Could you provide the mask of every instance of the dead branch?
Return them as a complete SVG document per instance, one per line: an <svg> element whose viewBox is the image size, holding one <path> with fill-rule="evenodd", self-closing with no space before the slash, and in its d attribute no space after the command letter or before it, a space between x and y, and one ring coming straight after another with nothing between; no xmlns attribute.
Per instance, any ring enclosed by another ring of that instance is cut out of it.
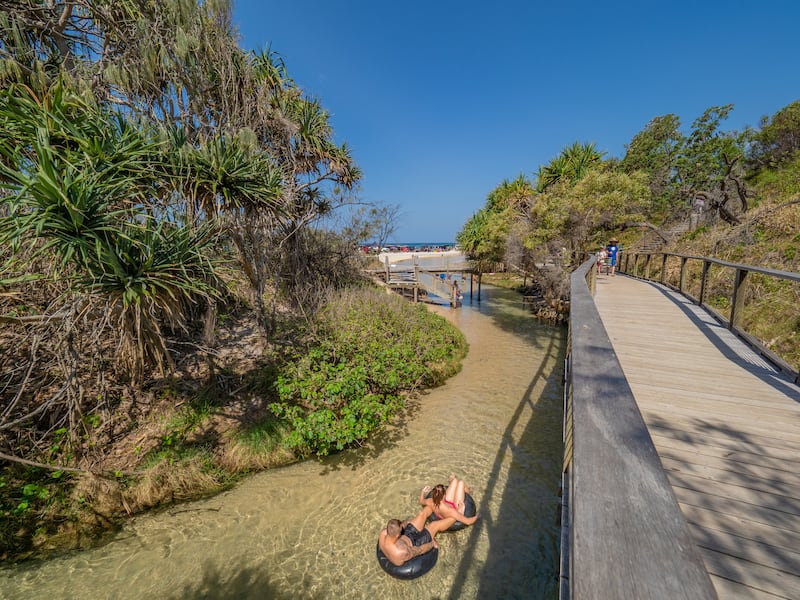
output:
<svg viewBox="0 0 800 600"><path fill-rule="evenodd" d="M645 228L650 230L663 240L664 243L668 243L670 241L661 232L658 227L648 222L628 222L623 224L623 228Z"/></svg>
<svg viewBox="0 0 800 600"><path fill-rule="evenodd" d="M0 452L0 460L8 461L53 471L63 471L68 472L88 474L92 472L81 469L56 465L50 465L17 457Z"/></svg>
<svg viewBox="0 0 800 600"><path fill-rule="evenodd" d="M753 223L759 222L765 218L773 213L788 207L796 204L800 204L800 197L793 200L784 203L765 211L755 219L754 219Z"/></svg>

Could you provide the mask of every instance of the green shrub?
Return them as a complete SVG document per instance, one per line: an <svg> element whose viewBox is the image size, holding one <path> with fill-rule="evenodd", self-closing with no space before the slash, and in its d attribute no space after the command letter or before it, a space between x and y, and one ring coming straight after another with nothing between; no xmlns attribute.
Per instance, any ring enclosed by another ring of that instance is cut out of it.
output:
<svg viewBox="0 0 800 600"><path fill-rule="evenodd" d="M49 471L36 468L11 467L0 478L0 559L6 558L9 552L24 552L31 549L33 536L36 532L45 531L52 533L59 521L63 521L64 491L70 486L70 477L61 471ZM52 519L55 514L59 519Z"/></svg>
<svg viewBox="0 0 800 600"><path fill-rule="evenodd" d="M348 289L328 304L318 317L316 340L305 354L298 356L281 371L276 382L278 401L270 405L272 411L292 426L287 443L299 453L323 455L359 443L390 420L403 405L405 395L419 388L438 385L460 368L460 360L466 353L466 341L461 333L444 319L431 313L424 306L412 304L395 296L368 289Z"/></svg>
<svg viewBox="0 0 800 600"><path fill-rule="evenodd" d="M691 241L703 236L707 233L709 229L707 225L701 225L694 230L686 234L683 238L687 241Z"/></svg>

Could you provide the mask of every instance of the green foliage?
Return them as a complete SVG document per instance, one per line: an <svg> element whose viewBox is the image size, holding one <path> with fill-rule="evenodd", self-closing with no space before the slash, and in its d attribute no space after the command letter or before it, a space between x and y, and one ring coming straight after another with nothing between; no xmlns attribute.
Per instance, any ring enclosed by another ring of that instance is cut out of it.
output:
<svg viewBox="0 0 800 600"><path fill-rule="evenodd" d="M751 161L758 170L766 168L775 168L787 162L795 159L800 146L800 99L781 109L771 117L762 117L760 130L756 135L750 150L749 157Z"/></svg>
<svg viewBox="0 0 800 600"><path fill-rule="evenodd" d="M64 491L71 483L71 478L62 471L48 471L36 468L20 470L12 468L6 470L0 478L0 553L11 551L24 551L30 547L31 533L54 525L45 519L49 512L58 512L57 508L65 503Z"/></svg>
<svg viewBox="0 0 800 600"><path fill-rule="evenodd" d="M162 437L162 443L160 447L150 452L143 460L141 465L145 470L153 468L162 463L167 463L171 465L178 465L183 462L203 465L208 472L218 472L219 468L214 459L213 453L208 448L195 444L184 444L179 441L176 432L171 432Z"/></svg>
<svg viewBox="0 0 800 600"><path fill-rule="evenodd" d="M758 187L772 194L787 198L800 193L800 157L795 158L784 162L774 168L760 170L753 180Z"/></svg>
<svg viewBox="0 0 800 600"><path fill-rule="evenodd" d="M477 266L480 271L490 270L491 265L502 260L505 248L505 242L509 224L508 219L509 215L506 211L500 212L494 211L486 206L474 214L457 235L456 239L462 250Z"/></svg>
<svg viewBox="0 0 800 600"><path fill-rule="evenodd" d="M497 263L503 261L507 251L507 240L515 222L525 214L534 200L535 192L533 185L525 176L521 175L512 181L505 180L488 195L485 206L473 215L457 235L456 239L462 250L475 264L481 272L489 271Z"/></svg>
<svg viewBox="0 0 800 600"><path fill-rule="evenodd" d="M683 239L687 241L691 241L700 238L708 232L708 226L703 225L689 232L685 235Z"/></svg>
<svg viewBox="0 0 800 600"><path fill-rule="evenodd" d="M743 137L720 131L720 125L729 115L733 108L731 104L722 106L712 106L693 122L691 131L687 139L682 153L677 162L681 185L694 190L706 190L713 187L725 178L728 165L744 156L744 147L745 141Z"/></svg>
<svg viewBox="0 0 800 600"><path fill-rule="evenodd" d="M573 184L578 181L591 170L601 165L604 153L597 150L594 143L583 143L576 142L564 148L561 153L548 164L539 168L537 179L537 191L543 192L552 186L559 183L566 183Z"/></svg>
<svg viewBox="0 0 800 600"><path fill-rule="evenodd" d="M283 174L268 155L249 148L242 136L235 138L217 136L198 147L189 145L183 140L179 147L180 170L185 174L188 198L192 198L200 208L213 215L217 210L236 211L246 205L259 207L276 212L280 211L279 199Z"/></svg>
<svg viewBox="0 0 800 600"><path fill-rule="evenodd" d="M0 186L10 193L0 199L8 213L0 219L0 240L18 250L11 258L27 264L31 257L52 255L55 259L47 276L70 284L72 291L101 297L121 332L118 361L129 369L132 379L140 380L147 366L164 367L170 360L162 331L164 323L175 329L184 327L186 310L192 303L217 296L215 266L210 249L217 239L213 226L190 228L159 214L142 201L157 189L169 168L164 146L146 129L133 129L126 121L87 102L59 86L44 104L26 91L13 87L0 94L0 118L8 135L0 135Z"/></svg>
<svg viewBox="0 0 800 600"><path fill-rule="evenodd" d="M390 420L403 405L403 395L423 386L437 385L453 372L467 349L462 333L423 307L373 290L351 288L330 303L319 317L317 339L308 350L283 369L276 382L278 400L270 405L272 411L292 425L287 443L299 452L323 455L359 443Z"/></svg>
<svg viewBox="0 0 800 600"><path fill-rule="evenodd" d="M663 211L679 203L680 195L679 185L675 177L678 160L686 140L680 130L680 120L677 115L668 114L653 118L643 130L635 135L627 147L626 154L619 166L627 173L642 172L648 174L651 193L657 207Z"/></svg>
<svg viewBox="0 0 800 600"><path fill-rule="evenodd" d="M179 409L176 415L169 420L165 427L166 431L161 438L161 444L162 448L177 447L184 444L188 436L196 430L211 417L215 409L212 402L206 398L198 398L183 406Z"/></svg>
<svg viewBox="0 0 800 600"><path fill-rule="evenodd" d="M290 432L285 421L270 417L238 433L237 438L252 451L259 454L267 454L273 451L285 442Z"/></svg>
<svg viewBox="0 0 800 600"><path fill-rule="evenodd" d="M593 237L621 227L627 222L641 221L649 206L649 190L646 176L639 171L629 174L606 168L599 168L591 171L573 185L562 184L553 186L538 196L530 212L531 225L526 243L529 247L546 246L555 241L560 241L572 248L583 249L593 244Z"/></svg>

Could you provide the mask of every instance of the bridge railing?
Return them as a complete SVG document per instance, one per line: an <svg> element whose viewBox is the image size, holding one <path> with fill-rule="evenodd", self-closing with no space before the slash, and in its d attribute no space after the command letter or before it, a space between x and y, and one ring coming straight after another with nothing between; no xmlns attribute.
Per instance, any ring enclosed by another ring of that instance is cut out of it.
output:
<svg viewBox="0 0 800 600"><path fill-rule="evenodd" d="M682 294L703 308L795 381L800 383L800 351L797 338L797 307L800 302L800 274L772 269L729 262L713 258L672 253L623 253L620 262L620 271L639 278L658 282Z"/></svg>
<svg viewBox="0 0 800 600"><path fill-rule="evenodd" d="M565 449L562 488L561 600L616 600L620 598L697 600L717 597L661 464L634 398L598 313L592 294L596 269L592 257L571 275L570 334L565 373L564 445Z"/></svg>

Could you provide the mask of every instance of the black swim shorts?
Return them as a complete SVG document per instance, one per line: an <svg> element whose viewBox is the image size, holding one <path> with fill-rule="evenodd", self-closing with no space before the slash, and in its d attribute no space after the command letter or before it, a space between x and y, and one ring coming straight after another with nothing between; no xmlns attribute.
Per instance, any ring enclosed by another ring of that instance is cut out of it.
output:
<svg viewBox="0 0 800 600"><path fill-rule="evenodd" d="M404 528L402 533L409 538L414 546L418 546L433 541L428 530L424 528L422 531L418 531L414 525L409 522Z"/></svg>

